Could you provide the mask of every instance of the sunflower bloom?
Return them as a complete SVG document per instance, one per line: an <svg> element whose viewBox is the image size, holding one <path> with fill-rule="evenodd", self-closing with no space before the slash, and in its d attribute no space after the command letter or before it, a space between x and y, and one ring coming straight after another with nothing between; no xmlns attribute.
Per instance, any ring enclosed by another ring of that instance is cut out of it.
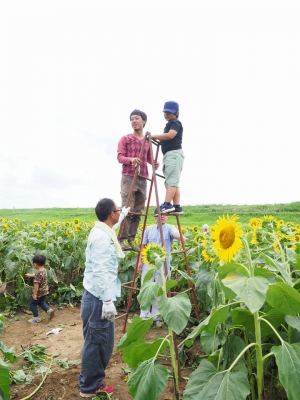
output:
<svg viewBox="0 0 300 400"><path fill-rule="evenodd" d="M203 257L205 261L212 262L214 261L214 257L212 257L212 256L208 254L207 250L203 250L201 253L201 254Z"/></svg>
<svg viewBox="0 0 300 400"><path fill-rule="evenodd" d="M240 238L243 232L240 227L240 223L236 222L239 217L234 214L231 218L228 214L226 218L225 216L219 218L216 225L212 227L212 236L213 244L215 252L219 259L225 263L230 262L232 259L239 251L242 247L242 243Z"/></svg>
<svg viewBox="0 0 300 400"><path fill-rule="evenodd" d="M141 253L142 257L142 261L147 265L152 267L153 265L155 268L155 263L156 259L160 258L164 260L165 260L166 256L165 248L160 246L159 244L151 243L153 244L150 243L143 249Z"/></svg>

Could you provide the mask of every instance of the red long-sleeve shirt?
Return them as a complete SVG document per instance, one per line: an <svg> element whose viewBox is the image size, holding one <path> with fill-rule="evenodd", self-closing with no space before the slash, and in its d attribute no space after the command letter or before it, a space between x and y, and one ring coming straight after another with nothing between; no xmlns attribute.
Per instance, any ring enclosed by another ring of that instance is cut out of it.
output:
<svg viewBox="0 0 300 400"><path fill-rule="evenodd" d="M150 144L149 141L146 141L143 153L140 157L140 154L144 138L139 139L132 134L128 134L121 138L118 144L117 157L118 161L122 164L122 175L134 176L134 167L131 163L131 159L137 157L141 158L142 162L140 166L140 171L139 175L143 177L148 178L148 173L147 162L151 164Z"/></svg>

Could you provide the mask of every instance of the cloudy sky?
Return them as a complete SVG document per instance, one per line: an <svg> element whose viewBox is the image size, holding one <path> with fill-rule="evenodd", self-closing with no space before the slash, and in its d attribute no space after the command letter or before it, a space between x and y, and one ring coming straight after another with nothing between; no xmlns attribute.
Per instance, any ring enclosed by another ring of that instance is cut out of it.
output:
<svg viewBox="0 0 300 400"><path fill-rule="evenodd" d="M183 146L186 158L181 181L182 205L287 203L300 200L299 120L300 102L300 1L273 1L129 0L94 1L90 0L12 1L2 0L0 6L0 208L91 207L102 197L110 197L120 202L121 167L116 158L117 141L124 135L132 132L129 119L130 112L137 107L148 114L147 131L161 134L165 125L162 110L165 101L174 100L180 104L180 116L184 129ZM159 177L159 195L162 202L164 195L163 182Z"/></svg>

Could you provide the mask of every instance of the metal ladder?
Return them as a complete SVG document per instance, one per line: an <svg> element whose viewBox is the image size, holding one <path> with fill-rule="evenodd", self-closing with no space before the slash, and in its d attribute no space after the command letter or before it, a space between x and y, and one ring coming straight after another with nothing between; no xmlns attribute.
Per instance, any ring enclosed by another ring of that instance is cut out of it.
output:
<svg viewBox="0 0 300 400"><path fill-rule="evenodd" d="M158 226L160 231L161 245L163 248L164 244L164 238L161 220L160 205L158 195L157 181L156 178L158 176L164 179L164 176L160 175L155 172L155 162L157 162L158 154L159 154L160 142L153 139L151 139L151 133L146 132L142 145L139 157L141 160L144 150L146 141L149 140L150 144L150 149L152 168L152 178L144 178L151 182L150 185L146 208L146 212L138 215L144 216L144 221L141 236L140 247L137 258L133 277L132 281L126 282L122 284L122 287L130 289L129 297L127 307L125 313L117 317L118 318L125 316L123 331L125 333L133 295L135 290L139 291L140 289L136 287L136 282L141 256L141 251L143 239L146 227L152 192L154 187L155 196L158 215ZM172 251L170 254L183 253L186 266L186 270L189 277L191 277L191 273L185 248L179 219L179 215L171 213L166 214L169 216L175 215L180 236L180 239L182 250ZM192 298L196 315L198 321L200 321L200 316L196 297L193 283L189 281L190 288L185 292L191 291ZM135 171L130 189L125 207L129 207L136 179L139 173L139 168L135 168ZM118 239L120 238L125 221L125 218L121 223L118 235ZM167 262L165 260L164 267L165 276L169 275L168 274ZM156 150L155 157L153 157L152 143L156 146ZM133 215L136 213L129 212L129 215ZM167 296L171 296L171 292L169 291Z"/></svg>

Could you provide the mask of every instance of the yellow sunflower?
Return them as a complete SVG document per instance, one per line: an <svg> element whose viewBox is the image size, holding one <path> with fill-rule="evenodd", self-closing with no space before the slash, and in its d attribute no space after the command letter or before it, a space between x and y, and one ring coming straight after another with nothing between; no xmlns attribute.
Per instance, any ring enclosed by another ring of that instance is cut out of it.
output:
<svg viewBox="0 0 300 400"><path fill-rule="evenodd" d="M214 261L214 257L212 257L212 256L208 254L207 250L203 250L201 253L201 254L205 260L205 261L212 262Z"/></svg>
<svg viewBox="0 0 300 400"><path fill-rule="evenodd" d="M198 245L204 238L206 236L202 233L199 233L195 235L194 240L194 244Z"/></svg>
<svg viewBox="0 0 300 400"><path fill-rule="evenodd" d="M192 233L198 233L200 231L200 227L198 226L193 226L192 229Z"/></svg>
<svg viewBox="0 0 300 400"><path fill-rule="evenodd" d="M241 224L236 222L239 217L234 214L231 218L228 214L226 218L225 216L219 218L216 225L212 227L212 236L213 244L215 252L219 259L225 263L230 262L232 259L239 251L242 247L242 243L240 238L243 233L240 227Z"/></svg>
<svg viewBox="0 0 300 400"><path fill-rule="evenodd" d="M141 254L142 256L142 261L147 265L153 267L157 266L156 265L155 263L157 259L161 258L164 262L166 255L165 248L160 246L161 245L153 243L151 244L147 244L147 246L143 249Z"/></svg>
<svg viewBox="0 0 300 400"><path fill-rule="evenodd" d="M262 220L259 218L251 218L249 224L253 229L255 229L262 226Z"/></svg>

